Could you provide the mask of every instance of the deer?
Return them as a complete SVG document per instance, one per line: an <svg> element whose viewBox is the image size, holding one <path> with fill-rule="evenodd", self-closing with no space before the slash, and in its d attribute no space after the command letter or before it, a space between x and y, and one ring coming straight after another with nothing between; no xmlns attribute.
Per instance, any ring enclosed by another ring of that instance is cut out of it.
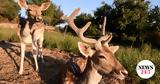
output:
<svg viewBox="0 0 160 84"><path fill-rule="evenodd" d="M74 22L74 19L79 12L81 8L77 8L72 12L70 16L62 16L61 19L66 21L70 27L70 28L74 30L77 35L83 42L78 42L78 48L80 52L81 56L71 57L71 61L70 59L66 64L67 65L63 81L63 84L99 84L99 83L102 78L103 74L110 74L118 79L123 80L125 79L128 73L128 72L123 66L116 58L114 55L115 53L119 48L119 46L110 46L108 43L111 41L112 37L112 33L109 33L99 38L98 40L91 38L86 37L83 35L84 33L88 28L91 24L91 22L85 23L87 24L83 26L85 27L79 28L77 27ZM94 48L91 47L91 45L94 45Z"/></svg>
<svg viewBox="0 0 160 84"><path fill-rule="evenodd" d="M42 53L42 47L44 38L44 34L45 26L43 22L42 13L42 11L44 11L48 9L50 5L50 1L42 3L40 6L33 4L26 4L28 3L24 0L18 0L18 4L21 9L25 9L27 13L27 17L26 19L22 21L20 20L19 24L18 25L18 29L17 33L19 37L20 41L21 51L21 61L20 65L19 74L22 74L23 72L23 66L25 54L25 51L26 45L32 45L32 49L33 49L32 53L34 58L36 69L36 71L40 71L39 70L37 59L37 56L41 58L42 58L42 62L44 62L43 56Z"/></svg>

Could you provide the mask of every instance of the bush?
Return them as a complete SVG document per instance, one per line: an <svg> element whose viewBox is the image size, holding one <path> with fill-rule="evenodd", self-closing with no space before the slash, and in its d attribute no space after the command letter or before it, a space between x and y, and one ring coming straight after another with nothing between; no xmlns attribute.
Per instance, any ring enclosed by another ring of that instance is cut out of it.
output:
<svg viewBox="0 0 160 84"><path fill-rule="evenodd" d="M14 19L14 17L15 19L18 14L18 7L16 3L12 0L5 0L7 1L0 0L1 3L0 8L0 20L3 21L3 18L6 18L10 21Z"/></svg>
<svg viewBox="0 0 160 84"><path fill-rule="evenodd" d="M147 82L147 84L158 84L160 81L160 71L159 73L160 67L160 57L159 59L160 54L159 50L153 49L150 48L152 47L146 44L141 48L140 49L136 48L128 48L120 47L120 48L116 54L116 55L118 59L124 66L128 71L129 73L129 78L131 78L132 82L136 82L135 83L135 84L139 84L143 82ZM140 62L142 60L149 60L153 62L156 68L155 75L151 78L147 80L144 80L139 77L136 72L136 67L139 61ZM133 84L134 84L134 83L130 83Z"/></svg>

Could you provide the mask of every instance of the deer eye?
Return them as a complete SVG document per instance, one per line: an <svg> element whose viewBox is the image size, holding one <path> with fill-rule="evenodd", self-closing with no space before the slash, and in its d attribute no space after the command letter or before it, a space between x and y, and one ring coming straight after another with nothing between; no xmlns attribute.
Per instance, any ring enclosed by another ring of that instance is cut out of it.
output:
<svg viewBox="0 0 160 84"><path fill-rule="evenodd" d="M107 59L103 56L97 56L102 59Z"/></svg>
<svg viewBox="0 0 160 84"><path fill-rule="evenodd" d="M29 9L26 11L31 11L31 9Z"/></svg>

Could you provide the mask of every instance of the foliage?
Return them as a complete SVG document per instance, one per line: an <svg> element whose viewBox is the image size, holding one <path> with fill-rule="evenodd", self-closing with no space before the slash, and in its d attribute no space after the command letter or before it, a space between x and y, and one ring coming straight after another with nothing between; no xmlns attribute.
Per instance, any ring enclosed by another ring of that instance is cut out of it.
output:
<svg viewBox="0 0 160 84"><path fill-rule="evenodd" d="M158 50L150 47L152 46L148 44L144 44L141 48L133 48L125 47L121 46L119 50L117 51L115 55L125 68L128 70L129 74L126 80L127 82L127 84L140 84L144 82L146 82L146 84L158 84L160 81L160 72L157 70L160 70L160 57L159 59L160 54L160 50ZM75 53L79 52L77 46L77 42L82 40L74 36L57 32L55 31L45 31L45 35L44 46L46 48L54 49L52 48L58 48L58 49L70 52L74 52ZM145 80L141 79L137 74L135 69L138 62L145 59L149 59L150 60L155 64L156 68L155 74L152 78ZM15 35L16 35L15 31L15 30L7 28L0 28L0 41L3 40L8 40ZM18 36L14 36L16 37ZM6 33L7 32L9 33Z"/></svg>
<svg viewBox="0 0 160 84"><path fill-rule="evenodd" d="M107 4L108 3L102 2L102 5L95 10L93 16L89 14L83 13L77 16L75 20L76 25L79 27L83 27L86 23L86 22L91 21L92 23L88 30L87 30L85 34L86 36L95 37L95 36L100 37L102 34L102 30L100 27L100 25L102 25L104 16L107 16L106 31L108 32L112 32L114 36L114 42L123 43L123 44L127 43L130 46L140 47L143 43L147 42L151 42L151 40L147 41L149 40L147 38L152 36L154 35L147 32L149 31L153 31L154 29L154 32L150 32L153 33L156 31L159 31L159 12L159 7L157 7L149 11L148 12L149 7L149 3L148 1L140 0L115 0L113 5L112 7ZM157 23L152 23L155 22ZM132 38L134 39L129 39ZM157 16L158 18L156 18Z"/></svg>
<svg viewBox="0 0 160 84"><path fill-rule="evenodd" d="M91 14L81 13L82 14L78 15L74 21L76 26L79 28L80 28L84 27L87 23L88 22L92 22L92 23L89 27L85 32L84 35L88 36L89 37L93 37L93 38L97 36L97 37L100 36L100 32L101 32L99 28L99 25L95 25L93 20L93 16ZM71 32L72 34L76 35L75 31L73 31L68 25L67 32Z"/></svg>
<svg viewBox="0 0 160 84"><path fill-rule="evenodd" d="M157 6L154 7L154 8L150 10L149 15L149 19L150 27L151 25L150 31L160 31L160 17L157 16L160 16L160 8Z"/></svg>
<svg viewBox="0 0 160 84"><path fill-rule="evenodd" d="M51 4L51 5L47 10L43 12L44 18L43 16L44 20L48 22L48 24L53 26L61 23L60 21L60 17L64 14L63 13L60 8L61 7L56 6L55 4Z"/></svg>
<svg viewBox="0 0 160 84"><path fill-rule="evenodd" d="M103 6L98 7L94 12L94 20L95 24L99 25L103 23L103 17L106 16L107 16L107 19L110 19L110 14L112 10L112 7L107 4L108 3L102 2L101 6L102 5ZM108 22L109 22L109 21L108 20Z"/></svg>
<svg viewBox="0 0 160 84"><path fill-rule="evenodd" d="M144 31L147 25L148 15L148 3L142 0L115 0L114 5L115 3L116 8L115 9L118 13L117 12L117 17L115 19L113 24L117 25L115 27L117 30L118 31L122 32L130 36L139 36L143 34L143 29Z"/></svg>
<svg viewBox="0 0 160 84"><path fill-rule="evenodd" d="M89 26L88 30L83 34L90 36L100 36L100 32L99 25L95 25L94 23L93 16L90 14L83 13L81 14L80 15L76 17L75 21L75 25L76 23L78 27L81 28L86 24L88 23L86 22L91 22L93 23Z"/></svg>
<svg viewBox="0 0 160 84"><path fill-rule="evenodd" d="M17 3L14 2L14 0L9 0L5 1L1 0L0 1L2 5L0 5L0 21L4 21L5 19L9 19L7 20L11 21L15 19L17 19L18 15L18 12L19 8L17 4ZM55 25L61 23L59 20L60 20L60 18L63 14L63 13L58 5L57 7L53 2L50 7L45 11L43 13L44 17L43 17L45 22L49 24L50 25ZM38 5L39 5L46 1L47 0L28 0L28 2L27 0L28 4L32 4L34 3Z"/></svg>
<svg viewBox="0 0 160 84"><path fill-rule="evenodd" d="M99 24L102 24L103 19L103 16L107 16L107 22L106 31L108 31L113 32L114 38L116 43L120 44L120 43L132 45L134 41L138 43L140 43L140 41L135 41L139 39L140 40L146 40L142 37L151 37L151 35L160 30L160 9L157 5L155 8L149 10L148 5L150 3L143 1L145 0L115 0L113 7L110 6L105 3L102 3L102 6L98 7L94 12L94 15L83 13L76 17L75 22L76 25L81 28L82 27L87 23L85 22L91 21L92 23L88 30L86 31L85 35L90 37L91 36L96 36L100 37L101 33L101 29L99 28ZM151 48L154 46L149 43L144 43L138 48L132 48L121 46L116 55L118 59L126 68L129 72L129 76L128 76L126 81L130 84L140 84L145 82L149 84L158 84L160 81L160 72L157 70L160 70L160 51L157 49ZM53 31L45 31L45 34L44 47L52 49L53 48L58 48L58 49L70 52L79 52L77 48L77 42L81 40L80 39L74 36L57 32ZM144 80L137 76L135 69L138 62L145 59L148 59L152 61L155 65L156 66L156 70L155 74L151 79L145 80ZM17 11L17 6L10 0L5 1L5 2L0 0L0 1L4 4L0 5L0 18L3 17L7 18L10 20L16 17ZM50 25L54 25L58 23L59 21L60 16L63 14L59 7L55 6L57 5L52 4L48 10L43 13L44 15L45 20L47 20ZM0 40L5 40L17 42L19 41L18 37L16 35L15 30L10 29L6 28L5 29L1 28L0 29ZM30 0L31 2L29 3L35 3L39 4L43 2L43 0ZM152 41L150 40L146 39L149 41ZM128 40L126 41L123 40Z"/></svg>
<svg viewBox="0 0 160 84"><path fill-rule="evenodd" d="M4 18L7 18L7 20L11 21L12 19L13 21L14 17L15 19L18 14L18 7L13 0L9 0L3 1L5 0L0 0L1 3L0 8L0 21L4 21Z"/></svg>
<svg viewBox="0 0 160 84"><path fill-rule="evenodd" d="M120 47L120 48L116 54L116 57L117 55L119 61L123 64L128 71L129 73L129 78L125 81L127 81L127 84L140 84L145 82L145 84L156 84L160 82L160 72L158 71L160 68L160 62L159 64L160 58L159 59L160 53L160 51L156 49L152 49L151 46L152 45L144 44L141 48L137 49L139 48L134 48ZM142 60L146 60L147 59L153 62L156 68L155 74L152 78L145 80L144 80L137 76L136 70L134 69L136 69L136 65Z"/></svg>

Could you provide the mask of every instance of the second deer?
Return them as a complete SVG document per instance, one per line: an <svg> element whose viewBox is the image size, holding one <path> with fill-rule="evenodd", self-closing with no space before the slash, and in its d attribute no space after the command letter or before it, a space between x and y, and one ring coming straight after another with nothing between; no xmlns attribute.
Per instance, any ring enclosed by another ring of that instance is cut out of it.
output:
<svg viewBox="0 0 160 84"><path fill-rule="evenodd" d="M20 67L19 74L22 74L23 72L23 66L25 54L25 49L27 44L32 44L33 51L33 55L35 62L37 72L39 69L38 67L37 56L40 56L43 60L42 50L42 46L44 38L44 32L45 26L43 22L42 15L41 16L42 12L43 11L45 10L50 6L50 2L42 3L41 6L40 6L33 4L29 4L28 6L25 0L18 0L18 5L19 5L21 9L23 9L27 10L27 18L26 18L22 21L20 20L19 26L18 35L20 39L21 43L21 62Z"/></svg>

